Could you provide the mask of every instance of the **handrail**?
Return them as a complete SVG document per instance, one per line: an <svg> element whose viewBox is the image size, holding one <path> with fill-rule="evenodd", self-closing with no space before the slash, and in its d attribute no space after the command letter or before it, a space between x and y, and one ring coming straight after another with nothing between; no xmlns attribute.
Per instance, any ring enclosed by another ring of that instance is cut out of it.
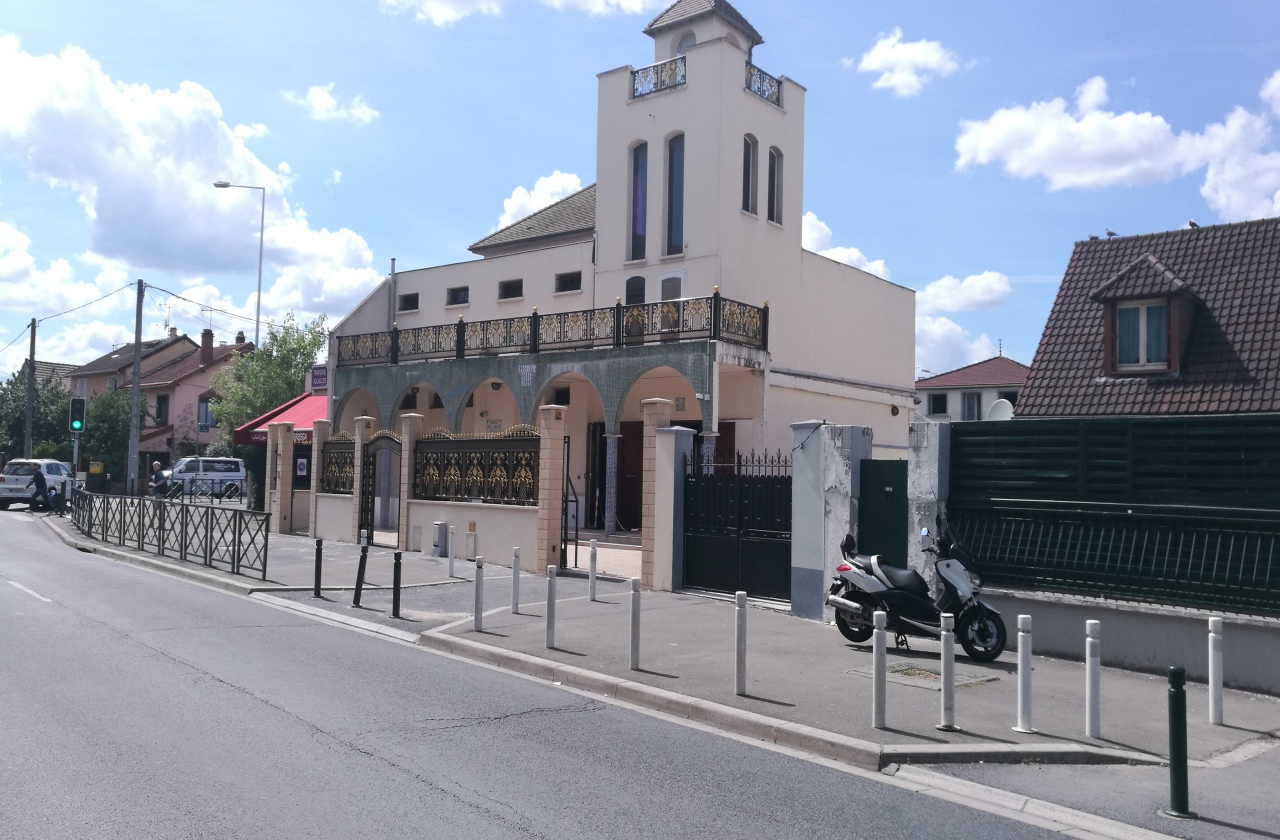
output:
<svg viewBox="0 0 1280 840"><path fill-rule="evenodd" d="M674 58L632 71L633 98L639 98L659 91L681 86L686 83L686 60L684 56L678 56Z"/></svg>

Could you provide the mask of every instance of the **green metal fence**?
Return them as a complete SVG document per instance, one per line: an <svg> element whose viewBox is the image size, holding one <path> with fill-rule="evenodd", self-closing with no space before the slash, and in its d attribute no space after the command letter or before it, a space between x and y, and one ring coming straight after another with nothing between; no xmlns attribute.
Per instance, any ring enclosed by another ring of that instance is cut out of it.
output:
<svg viewBox="0 0 1280 840"><path fill-rule="evenodd" d="M1236 417L1021 421L953 424L949 516L962 539L981 559L984 576L992 582L1198 606L1280 613L1280 417Z"/></svg>

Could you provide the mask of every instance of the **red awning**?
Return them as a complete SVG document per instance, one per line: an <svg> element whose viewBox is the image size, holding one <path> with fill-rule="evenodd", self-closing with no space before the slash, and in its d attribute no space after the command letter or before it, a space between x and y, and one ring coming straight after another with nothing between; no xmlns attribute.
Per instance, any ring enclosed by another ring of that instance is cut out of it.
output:
<svg viewBox="0 0 1280 840"><path fill-rule="evenodd" d="M237 428L233 436L234 443L244 445L265 445L267 440L267 427L269 423L284 422L293 422L295 443L311 444L313 440L314 421L327 419L328 396L304 394Z"/></svg>

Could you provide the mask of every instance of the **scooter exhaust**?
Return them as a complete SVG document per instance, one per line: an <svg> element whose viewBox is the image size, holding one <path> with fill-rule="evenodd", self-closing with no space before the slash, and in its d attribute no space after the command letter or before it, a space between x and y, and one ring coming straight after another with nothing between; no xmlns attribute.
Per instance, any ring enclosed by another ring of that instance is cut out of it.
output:
<svg viewBox="0 0 1280 840"><path fill-rule="evenodd" d="M829 594L826 599L826 604L830 606L852 614L860 620L869 621L869 616L866 615L866 606L840 597L833 594Z"/></svg>

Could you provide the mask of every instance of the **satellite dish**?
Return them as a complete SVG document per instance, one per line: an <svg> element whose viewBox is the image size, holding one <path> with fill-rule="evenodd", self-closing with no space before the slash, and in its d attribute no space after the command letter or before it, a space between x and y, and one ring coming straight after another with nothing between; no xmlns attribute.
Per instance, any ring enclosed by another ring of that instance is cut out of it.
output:
<svg viewBox="0 0 1280 840"><path fill-rule="evenodd" d="M988 421L1001 421L1010 420L1013 415L1013 406L1007 399L1000 399L992 403L987 412L985 419Z"/></svg>

